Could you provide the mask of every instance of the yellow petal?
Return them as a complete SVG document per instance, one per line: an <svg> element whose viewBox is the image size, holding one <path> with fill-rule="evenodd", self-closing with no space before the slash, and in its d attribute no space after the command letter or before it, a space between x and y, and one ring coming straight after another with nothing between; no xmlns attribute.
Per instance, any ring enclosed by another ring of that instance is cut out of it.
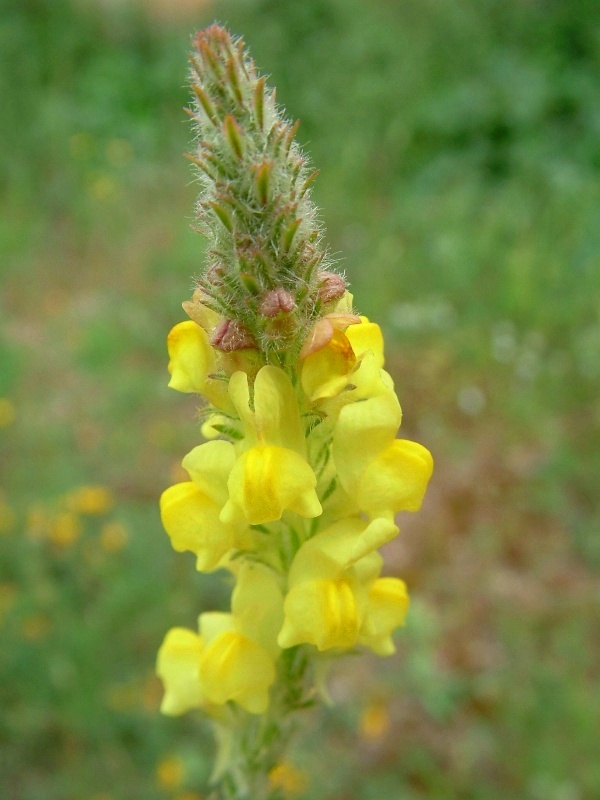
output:
<svg viewBox="0 0 600 800"><path fill-rule="evenodd" d="M298 551L290 568L288 581L290 588L305 581L336 579L340 577L352 566L356 570L357 562L365 562L377 549L397 535L399 529L392 521L385 519L377 519L369 522L356 517L338 521L305 542ZM381 558L377 556L374 563L369 559L361 569L359 575L361 583L375 576L381 564Z"/></svg>
<svg viewBox="0 0 600 800"><path fill-rule="evenodd" d="M287 595L284 605L285 621L278 640L281 647L287 648L302 643L314 644L319 650L334 648L349 648L355 646L363 612L349 583L344 580L322 580L305 582L294 587Z"/></svg>
<svg viewBox="0 0 600 800"><path fill-rule="evenodd" d="M298 357L299 361L303 361L309 355L327 346L336 330L340 331L344 331L348 326L360 323L360 317L350 313L340 312L335 312L327 315L316 322L311 329L301 349Z"/></svg>
<svg viewBox="0 0 600 800"><path fill-rule="evenodd" d="M211 346L207 332L195 322L189 320L176 325L170 332L166 341L170 358L168 370L171 375L169 386L179 391L201 393L216 407L225 410L231 410L231 404L228 396L227 385L224 381L208 376L217 370L217 358L215 352Z"/></svg>
<svg viewBox="0 0 600 800"><path fill-rule="evenodd" d="M318 403L331 422L335 423L342 408L348 405L378 397L384 394L393 393L394 389L393 381L387 372L378 367L379 360L373 352L368 349L364 354L348 378L348 383L344 391L336 396L329 398L321 398Z"/></svg>
<svg viewBox="0 0 600 800"><path fill-rule="evenodd" d="M206 645L210 644L217 637L226 632L235 630L235 626L233 614L224 612L203 612L198 619L200 635Z"/></svg>
<svg viewBox="0 0 600 800"><path fill-rule="evenodd" d="M254 412L250 409L250 395L248 383L248 377L245 372L237 371L231 377L229 383L229 396L239 416L243 426L247 446L252 446L258 442L254 416Z"/></svg>
<svg viewBox="0 0 600 800"><path fill-rule="evenodd" d="M334 313L339 314L351 314L353 307L353 297L352 293L347 290L342 296L339 300L334 310Z"/></svg>
<svg viewBox="0 0 600 800"><path fill-rule="evenodd" d="M382 518L375 518L370 522L365 524L364 530L360 534L353 543L348 563L353 564L370 555L385 544L391 541L397 536L399 529L391 520Z"/></svg>
<svg viewBox="0 0 600 800"><path fill-rule="evenodd" d="M361 324L351 326L347 329L346 334L356 357L360 358L368 351L372 351L376 358L376 363L379 368L383 367L384 359L384 344L381 329L377 324L371 322L365 317L361 317Z"/></svg>
<svg viewBox="0 0 600 800"><path fill-rule="evenodd" d="M223 318L217 313L208 308L203 302L204 298L201 290L197 289L193 292L192 301L184 301L181 306L191 319L204 329L209 335Z"/></svg>
<svg viewBox="0 0 600 800"><path fill-rule="evenodd" d="M312 402L322 398L330 398L339 394L347 386L348 378L356 363L356 357L346 332L337 329L333 329L331 337L326 345L312 352L303 359L301 369L301 381L303 390ZM355 325L348 328L357 327L361 326Z"/></svg>
<svg viewBox="0 0 600 800"><path fill-rule="evenodd" d="M283 370L270 365L262 368L258 373L255 380L254 391L255 422L258 439L261 443L291 449L301 455L305 455L305 439L295 392L289 378Z"/></svg>
<svg viewBox="0 0 600 800"><path fill-rule="evenodd" d="M204 648L202 639L192 631L182 628L173 628L167 634L158 652L157 667L157 673L163 682L165 691L161 707L161 713L172 716L179 715L193 708L201 707L204 703L204 696L202 692L199 673L200 658Z"/></svg>
<svg viewBox="0 0 600 800"><path fill-rule="evenodd" d="M215 361L215 354L210 344L207 332L194 322L190 320L179 323L173 327L167 337L167 345L170 358L168 370L171 375L170 387L182 392L203 392L208 373L213 370Z"/></svg>
<svg viewBox="0 0 600 800"><path fill-rule="evenodd" d="M401 510L416 511L420 508L433 468L433 460L428 450L418 443L402 439L395 440L368 465L361 478L358 488L358 502L360 507L372 516L393 515Z"/></svg>
<svg viewBox="0 0 600 800"><path fill-rule="evenodd" d="M294 451L279 447L265 446L256 446L239 457L229 477L229 500L221 512L221 521L226 522L236 522L244 519L251 524L263 524L280 519L285 510L290 510L304 517L312 518L318 516L322 510L315 491L316 479L312 469L305 460Z"/></svg>
<svg viewBox="0 0 600 800"><path fill-rule="evenodd" d="M401 421L401 409L394 391L387 390L378 396L346 405L341 409L334 429L332 451L341 484L345 491L352 496L358 491L362 475L369 464L393 441Z"/></svg>
<svg viewBox="0 0 600 800"><path fill-rule="evenodd" d="M277 636L283 622L283 597L279 578L273 570L261 563L246 562L239 571L235 588L232 595L231 606L236 629L240 633L258 643L275 659L278 655Z"/></svg>
<svg viewBox="0 0 600 800"><path fill-rule="evenodd" d="M262 714L268 706L268 691L275 678L275 670L272 658L259 644L237 632L229 631L217 636L203 651L200 666L200 678L205 696L214 703L223 704L232 700L251 713Z"/></svg>
<svg viewBox="0 0 600 800"><path fill-rule="evenodd" d="M232 375L229 385L229 394L241 420L244 429L246 449L260 443L291 449L301 455L305 455L305 439L295 392L288 376L281 369L268 365L259 369L254 382L254 412L250 408L250 392L248 384L248 376L242 372L237 372Z"/></svg>
<svg viewBox="0 0 600 800"><path fill-rule="evenodd" d="M198 570L210 571L216 568L223 557L235 545L235 532L234 528L221 522L219 518L220 506L216 504L192 482L183 482L170 487L162 494L160 502L161 517L164 527L170 538L173 547L177 552L190 551L195 553L198 559Z"/></svg>
<svg viewBox="0 0 600 800"><path fill-rule="evenodd" d="M380 655L391 655L395 650L391 637L391 633L396 627L404 625L409 605L409 599L405 583L398 578L380 578L371 585L369 593L369 605L360 631L359 642L369 647Z"/></svg>
<svg viewBox="0 0 600 800"><path fill-rule="evenodd" d="M181 465L186 469L196 486L208 496L213 499L215 503L222 507L228 498L227 483L231 470L236 460L234 446L229 442L222 440L208 442L196 447L185 456Z"/></svg>
<svg viewBox="0 0 600 800"><path fill-rule="evenodd" d="M352 384L355 388L349 393L351 402L373 398L385 393L394 391L394 383L389 373L379 367L380 359L373 351L368 350L363 354L358 366L352 375Z"/></svg>

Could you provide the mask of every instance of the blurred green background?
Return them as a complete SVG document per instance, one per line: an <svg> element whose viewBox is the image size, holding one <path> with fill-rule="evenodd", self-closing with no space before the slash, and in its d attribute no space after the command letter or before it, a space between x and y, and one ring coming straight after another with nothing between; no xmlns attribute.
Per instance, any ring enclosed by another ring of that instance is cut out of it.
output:
<svg viewBox="0 0 600 800"><path fill-rule="evenodd" d="M145 4L56 0L4 0L0 17L0 271L0 786L6 800L201 800L213 749L200 715L170 720L157 714L162 690L153 672L156 651L168 626L193 625L200 610L224 606L228 592L221 579L195 574L193 556L174 555L158 520L157 497L179 474L179 459L199 441L193 399L167 390L165 337L203 264L203 240L189 229L196 192L184 153L191 133L184 113L187 50L190 32L218 19L243 36L291 116L301 118L300 139L321 171L314 193L360 310L382 323L405 416L404 435L427 444L437 461L423 512L402 521L404 534L387 549L388 570L407 579L414 603L393 659L347 658L334 672L334 708L310 712L284 781L291 796L320 800L465 799L590 800L600 797L599 479L600 469L600 5L594 0L150 0Z"/></svg>

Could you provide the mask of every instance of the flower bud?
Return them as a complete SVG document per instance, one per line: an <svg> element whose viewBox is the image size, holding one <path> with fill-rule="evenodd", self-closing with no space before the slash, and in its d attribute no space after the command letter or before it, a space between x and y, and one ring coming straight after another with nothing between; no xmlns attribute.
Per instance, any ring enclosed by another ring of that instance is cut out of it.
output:
<svg viewBox="0 0 600 800"><path fill-rule="evenodd" d="M326 304L343 296L346 290L346 282L342 276L336 273L325 271L319 272L319 282L318 295L322 302Z"/></svg>
<svg viewBox="0 0 600 800"><path fill-rule="evenodd" d="M231 352L239 350L255 348L256 344L250 332L243 324L236 320L223 320L213 331L210 340L211 345L225 352Z"/></svg>
<svg viewBox="0 0 600 800"><path fill-rule="evenodd" d="M259 309L261 315L270 318L275 317L280 313L289 313L295 308L296 304L292 295L282 287L278 287L265 293L261 299Z"/></svg>

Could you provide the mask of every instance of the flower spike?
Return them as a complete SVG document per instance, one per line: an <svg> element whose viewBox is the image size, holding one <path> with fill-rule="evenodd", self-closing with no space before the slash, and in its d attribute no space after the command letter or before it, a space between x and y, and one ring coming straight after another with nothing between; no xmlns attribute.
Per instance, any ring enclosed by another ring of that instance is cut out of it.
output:
<svg viewBox="0 0 600 800"><path fill-rule="evenodd" d="M425 446L396 437L403 416L390 375L384 370L384 342L380 326L355 313L345 278L333 270L310 192L315 175L295 140L298 125L287 120L241 42L215 24L194 37L190 81L196 146L190 158L198 177L197 227L208 239L207 264L191 299L182 304L189 319L175 325L168 336L170 387L203 398L200 414L203 443L196 440L181 464L190 478L164 490L160 503L162 522L175 552L192 552L199 572L226 570L233 585L230 610L202 612L197 631L176 627L168 632L158 654L157 671L165 686L162 713L175 716L198 708L212 720L219 746L214 774L219 800L247 797L275 798L270 781L282 754L293 712L309 704L317 692L324 696L324 664L361 647L385 657L394 653L393 631L404 624L409 604L406 585L398 577L382 577L381 547L398 535L397 513L419 509L434 463Z"/></svg>

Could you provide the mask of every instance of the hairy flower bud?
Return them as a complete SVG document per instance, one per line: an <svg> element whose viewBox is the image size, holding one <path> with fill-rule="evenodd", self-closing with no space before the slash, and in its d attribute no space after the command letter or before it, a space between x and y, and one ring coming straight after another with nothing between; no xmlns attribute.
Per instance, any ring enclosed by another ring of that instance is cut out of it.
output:
<svg viewBox="0 0 600 800"><path fill-rule="evenodd" d="M197 166L200 190L197 206L198 228L208 238L211 267L197 282L209 297L211 305L225 318L239 320L248 335L223 334L213 342L216 347L256 347L268 361L272 352L292 352L299 334L316 321L321 306L344 293L345 281L326 269L330 259L321 244L323 232L309 188L317 173L308 171L308 162L294 139L299 123L290 124L275 103L275 94L259 75L242 44L216 25L198 33L192 58L191 84L193 95L192 116L198 137L197 149L189 158ZM294 311L293 322L274 331L270 319Z"/></svg>
<svg viewBox="0 0 600 800"><path fill-rule="evenodd" d="M319 281L318 288L318 295L321 301L326 304L343 296L347 288L346 282L342 276L336 273L327 271L320 271L318 274Z"/></svg>
<svg viewBox="0 0 600 800"><path fill-rule="evenodd" d="M259 310L261 314L266 317L274 317L281 313L290 313L295 308L296 304L292 294L281 287L278 288L270 290L264 294L260 301Z"/></svg>
<svg viewBox="0 0 600 800"><path fill-rule="evenodd" d="M209 341L211 345L225 352L231 352L239 350L254 348L256 347L256 343L248 329L241 323L235 320L226 319L217 325L213 331Z"/></svg>

